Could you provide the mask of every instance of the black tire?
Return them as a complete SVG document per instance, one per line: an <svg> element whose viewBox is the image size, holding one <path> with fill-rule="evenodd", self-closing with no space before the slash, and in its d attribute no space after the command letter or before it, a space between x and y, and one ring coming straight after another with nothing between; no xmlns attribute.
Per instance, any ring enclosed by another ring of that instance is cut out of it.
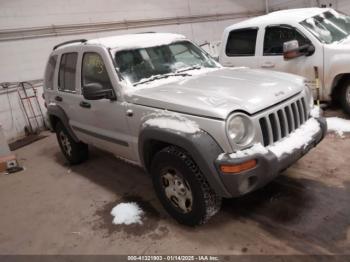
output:
<svg viewBox="0 0 350 262"><path fill-rule="evenodd" d="M65 157L69 163L70 164L72 165L81 163L87 159L89 154L88 151L88 145L84 143L80 142L75 142L65 127L61 122L58 122L55 127L55 130L58 142L62 152ZM67 144L65 143L69 143L69 145Z"/></svg>
<svg viewBox="0 0 350 262"><path fill-rule="evenodd" d="M220 210L221 204L221 199L210 187L207 181L196 164L186 152L180 148L173 146L169 146L156 153L152 161L151 169L152 179L157 196L168 213L176 220L180 223L185 225L192 226L200 225L205 223ZM175 204L173 197L167 197L166 188L170 189L168 180L163 178L169 175L178 177L182 180L184 189L191 192L191 197L184 202L189 210L183 211L179 206Z"/></svg>
<svg viewBox="0 0 350 262"><path fill-rule="evenodd" d="M350 79L347 79L343 81L342 84L340 91L339 100L341 106L343 110L346 114L350 115Z"/></svg>

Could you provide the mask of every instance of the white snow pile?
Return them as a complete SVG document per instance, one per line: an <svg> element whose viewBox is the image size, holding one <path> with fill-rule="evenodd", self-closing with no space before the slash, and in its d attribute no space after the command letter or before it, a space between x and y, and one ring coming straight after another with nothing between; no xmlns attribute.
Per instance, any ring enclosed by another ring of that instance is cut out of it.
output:
<svg viewBox="0 0 350 262"><path fill-rule="evenodd" d="M320 117L321 114L321 110L319 106L313 106L315 107L311 109L310 113L311 117L317 118Z"/></svg>
<svg viewBox="0 0 350 262"><path fill-rule="evenodd" d="M243 150L240 150L230 154L230 158L240 158L253 155L256 154L264 154L268 153L268 150L260 143L256 143L251 147L247 149Z"/></svg>
<svg viewBox="0 0 350 262"><path fill-rule="evenodd" d="M311 118L296 130L285 139L280 141L269 147L267 148L272 152L278 157L279 157L285 153L291 153L296 149L302 148L307 146L315 133L316 133L320 130L320 126L317 120L313 118Z"/></svg>
<svg viewBox="0 0 350 262"><path fill-rule="evenodd" d="M340 137L344 137L344 132L350 132L350 120L344 119L337 117L328 117L326 118L327 124L328 132L334 132L340 136ZM321 114L321 109L317 106L315 106L310 112L311 116L314 117L319 117Z"/></svg>
<svg viewBox="0 0 350 262"><path fill-rule="evenodd" d="M111 214L113 217L114 215L113 224L119 225L117 224L124 224L128 225L137 223L142 225L142 217L144 214L143 210L136 204L136 203L133 202L129 203L121 203L117 205L112 209Z"/></svg>
<svg viewBox="0 0 350 262"><path fill-rule="evenodd" d="M341 137L345 136L344 135L344 132L350 132L350 120L344 119L337 117L330 117L326 118L327 121L328 131L332 131L336 133Z"/></svg>
<svg viewBox="0 0 350 262"><path fill-rule="evenodd" d="M193 121L174 113L170 113L166 112L167 113L155 113L150 115L151 118L145 121L143 125L150 126L154 126L163 129L169 129L181 132L192 134L199 132L200 132L200 129L197 123Z"/></svg>

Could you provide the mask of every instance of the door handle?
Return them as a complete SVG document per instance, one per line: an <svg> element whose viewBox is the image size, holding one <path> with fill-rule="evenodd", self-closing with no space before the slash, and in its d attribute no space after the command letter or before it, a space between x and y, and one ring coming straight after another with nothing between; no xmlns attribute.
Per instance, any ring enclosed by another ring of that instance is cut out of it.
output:
<svg viewBox="0 0 350 262"><path fill-rule="evenodd" d="M275 64L271 62L265 62L260 66L263 68L274 68L275 66Z"/></svg>
<svg viewBox="0 0 350 262"><path fill-rule="evenodd" d="M84 108L91 108L91 104L85 101L81 101L79 105Z"/></svg>
<svg viewBox="0 0 350 262"><path fill-rule="evenodd" d="M55 100L59 102L63 101L63 98L59 96L57 96L56 95Z"/></svg>
<svg viewBox="0 0 350 262"><path fill-rule="evenodd" d="M231 62L227 62L223 65L229 67L234 67L234 64Z"/></svg>

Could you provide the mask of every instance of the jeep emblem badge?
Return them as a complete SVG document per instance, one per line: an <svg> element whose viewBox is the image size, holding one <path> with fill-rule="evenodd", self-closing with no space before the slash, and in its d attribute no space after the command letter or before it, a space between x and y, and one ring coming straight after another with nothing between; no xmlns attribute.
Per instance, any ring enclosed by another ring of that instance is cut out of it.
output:
<svg viewBox="0 0 350 262"><path fill-rule="evenodd" d="M286 94L282 91L275 93L275 95L276 97Z"/></svg>

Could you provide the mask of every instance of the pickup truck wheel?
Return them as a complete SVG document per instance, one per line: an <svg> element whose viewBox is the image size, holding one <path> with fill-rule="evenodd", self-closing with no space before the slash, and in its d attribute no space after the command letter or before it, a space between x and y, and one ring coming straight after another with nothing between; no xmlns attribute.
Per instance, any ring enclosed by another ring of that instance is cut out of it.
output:
<svg viewBox="0 0 350 262"><path fill-rule="evenodd" d="M154 187L160 201L169 214L181 224L192 226L203 224L219 211L221 206L221 199L210 187L208 183L198 167L194 162L189 155L179 148L174 146L170 146L163 149L155 155L152 162L151 171Z"/></svg>
<svg viewBox="0 0 350 262"><path fill-rule="evenodd" d="M339 99L340 99L341 106L345 113L349 114L350 116L350 79L348 79L344 81L343 84L340 95Z"/></svg>
<svg viewBox="0 0 350 262"><path fill-rule="evenodd" d="M57 122L55 129L58 142L62 152L66 159L68 160L69 164L78 164L82 162L88 158L88 147L85 143L79 142L75 142L74 140L61 122Z"/></svg>

